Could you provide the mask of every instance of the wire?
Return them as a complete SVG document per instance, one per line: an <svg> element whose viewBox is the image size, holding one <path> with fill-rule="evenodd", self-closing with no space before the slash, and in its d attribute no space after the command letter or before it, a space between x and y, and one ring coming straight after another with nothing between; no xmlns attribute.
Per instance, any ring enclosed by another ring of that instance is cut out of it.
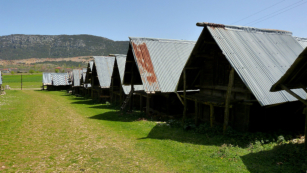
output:
<svg viewBox="0 0 307 173"><path fill-rule="evenodd" d="M283 13L288 11L292 9L307 3L307 2L302 2L304 3L301 3L295 6L293 6L294 4L280 10L274 12L270 14L258 19L253 21L246 24L244 25L253 25L261 22L276 16ZM280 11L283 10L285 11ZM296 2L295 4L297 4ZM292 6L294 7L291 7ZM289 8L290 7L292 8Z"/></svg>
<svg viewBox="0 0 307 173"><path fill-rule="evenodd" d="M284 1L286 0L283 0L281 1L266 8L257 12L246 17L235 22L231 23L231 25L239 22L246 19L251 17L257 14L259 14L259 13L264 11L279 4L283 2Z"/></svg>

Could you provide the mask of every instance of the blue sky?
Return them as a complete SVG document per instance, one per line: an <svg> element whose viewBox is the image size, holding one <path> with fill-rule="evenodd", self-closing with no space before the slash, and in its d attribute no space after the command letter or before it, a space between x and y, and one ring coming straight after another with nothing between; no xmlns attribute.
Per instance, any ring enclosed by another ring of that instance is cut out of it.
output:
<svg viewBox="0 0 307 173"><path fill-rule="evenodd" d="M285 30L293 32L293 36L307 37L307 0L200 0L0 0L0 36L14 34L28 34L51 35L68 34L66 35L83 34L87 34L105 37L114 40L128 40L128 36L192 40L197 40L202 28L196 26L196 22L207 22L225 24L229 24L254 27ZM267 18L269 14L277 16L261 21ZM245 18L253 14L253 17ZM261 22L257 23L258 18Z"/></svg>

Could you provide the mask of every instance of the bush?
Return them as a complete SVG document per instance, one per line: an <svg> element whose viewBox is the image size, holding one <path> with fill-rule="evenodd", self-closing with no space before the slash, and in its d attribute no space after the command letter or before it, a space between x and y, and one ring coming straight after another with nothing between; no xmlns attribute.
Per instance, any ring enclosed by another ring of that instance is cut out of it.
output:
<svg viewBox="0 0 307 173"><path fill-rule="evenodd" d="M33 74L35 72L32 68L30 71L29 69L29 73Z"/></svg>

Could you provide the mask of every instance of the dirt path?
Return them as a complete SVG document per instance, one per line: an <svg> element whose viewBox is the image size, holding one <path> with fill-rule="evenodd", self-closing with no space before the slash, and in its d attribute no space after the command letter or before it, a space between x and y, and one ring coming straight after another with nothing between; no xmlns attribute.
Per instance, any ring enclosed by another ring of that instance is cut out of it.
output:
<svg viewBox="0 0 307 173"><path fill-rule="evenodd" d="M62 171L67 172L152 172L168 172L161 162L146 156L146 153L140 153L134 149L134 141L112 131L88 119L74 111L68 101L64 96L52 95L45 92L35 91L21 91L30 97L26 103L25 115L25 120L20 129L20 135L13 136L14 140L12 150L13 154L8 156L7 160L12 160L14 164L7 168L7 171L30 171L39 172L54 171L58 172Z"/></svg>

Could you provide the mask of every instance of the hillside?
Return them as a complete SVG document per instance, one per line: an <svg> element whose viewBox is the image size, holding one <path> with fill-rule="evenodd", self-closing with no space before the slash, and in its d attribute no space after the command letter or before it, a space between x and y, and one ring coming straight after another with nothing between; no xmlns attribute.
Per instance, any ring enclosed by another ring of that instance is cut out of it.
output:
<svg viewBox="0 0 307 173"><path fill-rule="evenodd" d="M32 58L52 58L67 57L86 56L103 55L107 55L111 53L116 54L126 54L128 49L128 41L114 41L103 37L88 35L22 35L18 34L16 35L0 36L0 59L7 60L25 59Z"/></svg>

